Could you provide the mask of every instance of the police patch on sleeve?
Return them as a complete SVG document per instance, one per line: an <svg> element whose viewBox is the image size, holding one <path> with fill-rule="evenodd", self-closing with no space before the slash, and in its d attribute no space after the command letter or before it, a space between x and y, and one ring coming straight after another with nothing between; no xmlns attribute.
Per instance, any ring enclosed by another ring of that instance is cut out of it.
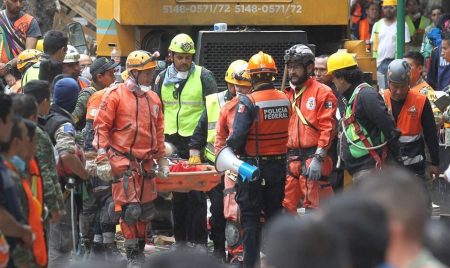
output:
<svg viewBox="0 0 450 268"><path fill-rule="evenodd" d="M238 108L238 112L241 113L245 112L246 109L244 104L239 104Z"/></svg>
<svg viewBox="0 0 450 268"><path fill-rule="evenodd" d="M63 125L63 129L64 133L69 134L75 136L75 131L76 133L75 129L71 123L64 123Z"/></svg>
<svg viewBox="0 0 450 268"><path fill-rule="evenodd" d="M284 106L275 106L277 107L273 107L263 108L263 114L264 120L272 120L285 119L289 117L288 107Z"/></svg>
<svg viewBox="0 0 450 268"><path fill-rule="evenodd" d="M333 102L331 101L326 101L324 105L325 109L332 109L333 107Z"/></svg>

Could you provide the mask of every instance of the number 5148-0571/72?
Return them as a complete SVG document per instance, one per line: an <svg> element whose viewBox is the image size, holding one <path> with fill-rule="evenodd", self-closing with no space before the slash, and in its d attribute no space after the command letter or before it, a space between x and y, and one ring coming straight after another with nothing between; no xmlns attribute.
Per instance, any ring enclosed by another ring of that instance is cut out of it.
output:
<svg viewBox="0 0 450 268"><path fill-rule="evenodd" d="M244 5L216 4L194 4L186 5L178 4L176 5L163 5L163 13L168 14L172 13L181 14L187 13L206 14L206 13L217 14L234 13L239 14L248 13L255 14L259 13L264 14L302 14L302 5L296 4L264 4L260 5L252 4Z"/></svg>

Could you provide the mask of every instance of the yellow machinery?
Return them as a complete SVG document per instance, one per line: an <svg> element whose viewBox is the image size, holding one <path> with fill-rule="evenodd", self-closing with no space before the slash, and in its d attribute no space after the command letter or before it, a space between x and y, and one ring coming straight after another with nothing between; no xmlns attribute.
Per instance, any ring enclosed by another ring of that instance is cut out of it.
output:
<svg viewBox="0 0 450 268"><path fill-rule="evenodd" d="M316 45L320 53L332 53L336 51L338 42L347 36L347 28L349 17L349 0L343 0L239 0L233 0L229 1L221 0L97 0L97 54L101 56L110 56L112 43L116 45L122 57L126 57L128 53L136 49L150 50L155 49L160 50L163 56L172 36L180 32L188 33L196 40L198 30L212 30L214 23L222 22L227 24L229 29L244 26L258 30L305 30L308 34L308 41Z"/></svg>

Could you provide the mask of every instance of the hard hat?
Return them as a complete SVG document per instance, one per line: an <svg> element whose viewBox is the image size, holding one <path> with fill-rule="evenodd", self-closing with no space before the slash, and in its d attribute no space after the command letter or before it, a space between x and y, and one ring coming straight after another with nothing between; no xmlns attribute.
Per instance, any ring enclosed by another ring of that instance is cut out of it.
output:
<svg viewBox="0 0 450 268"><path fill-rule="evenodd" d="M244 86L251 86L250 76L248 72L246 70L248 66L247 62L243 60L237 60L232 62L228 68L228 69L225 76L225 81L229 83Z"/></svg>
<svg viewBox="0 0 450 268"><path fill-rule="evenodd" d="M18 55L17 64L17 68L21 73L28 63L34 63L38 62L40 57L40 56L44 53L40 51L35 49L28 49L23 51Z"/></svg>
<svg viewBox="0 0 450 268"><path fill-rule="evenodd" d="M293 46L289 49L285 51L284 60L287 65L290 61L297 61L305 65L306 64L310 62L314 63L315 59L315 56L311 49L305 45L301 44L298 44Z"/></svg>
<svg viewBox="0 0 450 268"><path fill-rule="evenodd" d="M331 74L335 71L343 69L350 67L357 66L357 63L355 57L351 54L347 52L339 51L330 56L328 59L327 63L327 67L328 73L326 74Z"/></svg>
<svg viewBox="0 0 450 268"><path fill-rule="evenodd" d="M44 45L44 41L45 40L41 39L37 41L36 47L35 49L39 51L44 52L44 47L43 43Z"/></svg>
<svg viewBox="0 0 450 268"><path fill-rule="evenodd" d="M382 6L397 6L397 0L384 0Z"/></svg>
<svg viewBox="0 0 450 268"><path fill-rule="evenodd" d="M155 68L156 66L156 60L158 56L159 58L159 52L154 52L156 53L150 54L149 52L141 50L137 50L130 53L127 58L126 63L126 70L129 72L133 70L138 70L140 71Z"/></svg>
<svg viewBox="0 0 450 268"><path fill-rule="evenodd" d="M76 48L70 45L67 45L67 50L64 58L63 63L72 63L79 62L80 56L79 52L76 49Z"/></svg>
<svg viewBox="0 0 450 268"><path fill-rule="evenodd" d="M127 70L126 70L122 72L121 75L122 80L124 81L128 79L129 75Z"/></svg>
<svg viewBox="0 0 450 268"><path fill-rule="evenodd" d="M182 33L177 35L171 40L171 41L170 45L168 49L173 52L180 53L194 54L195 52L195 48L194 43L192 39L189 35Z"/></svg>
<svg viewBox="0 0 450 268"><path fill-rule="evenodd" d="M388 67L387 75L388 77L388 81L394 83L404 85L408 85L410 81L411 72L411 68L410 66L405 60L401 59L396 59L391 62Z"/></svg>
<svg viewBox="0 0 450 268"><path fill-rule="evenodd" d="M261 51L251 57L248 63L248 73L251 75L259 73L270 73L275 74L277 73L277 69L276 64L274 60L271 56Z"/></svg>

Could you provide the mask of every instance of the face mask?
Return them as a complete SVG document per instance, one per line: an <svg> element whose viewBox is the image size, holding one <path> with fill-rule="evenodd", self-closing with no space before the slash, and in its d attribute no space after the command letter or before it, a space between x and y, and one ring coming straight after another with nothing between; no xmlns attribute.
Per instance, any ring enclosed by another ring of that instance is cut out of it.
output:
<svg viewBox="0 0 450 268"><path fill-rule="evenodd" d="M26 163L18 156L13 156L10 160L12 163L19 171L24 172L26 167Z"/></svg>
<svg viewBox="0 0 450 268"><path fill-rule="evenodd" d="M89 80L92 80L92 75L90 73L90 67L86 67L86 69L85 67L81 74L81 76Z"/></svg>
<svg viewBox="0 0 450 268"><path fill-rule="evenodd" d="M145 86L141 85L140 88L140 90L146 93L150 91L152 88L152 86Z"/></svg>
<svg viewBox="0 0 450 268"><path fill-rule="evenodd" d="M176 77L180 79L187 79L188 75L189 72L187 71L185 72L177 72Z"/></svg>
<svg viewBox="0 0 450 268"><path fill-rule="evenodd" d="M134 79L130 77L125 81L125 83L126 87L132 91L136 90L137 86L137 85Z"/></svg>

